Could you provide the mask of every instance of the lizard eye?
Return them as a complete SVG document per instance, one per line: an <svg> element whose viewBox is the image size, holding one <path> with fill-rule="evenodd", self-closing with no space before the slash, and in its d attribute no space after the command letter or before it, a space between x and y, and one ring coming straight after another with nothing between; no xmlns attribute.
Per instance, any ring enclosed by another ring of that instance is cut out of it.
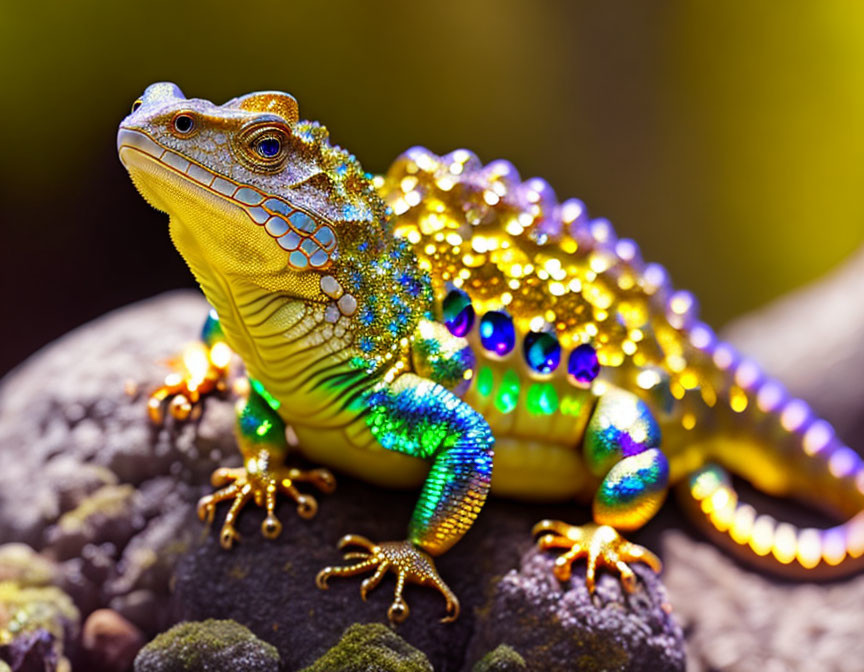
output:
<svg viewBox="0 0 864 672"><path fill-rule="evenodd" d="M234 147L236 157L249 169L257 172L274 173L282 170L288 158L289 138L289 132L277 123L254 124L244 129L238 134Z"/></svg>
<svg viewBox="0 0 864 672"><path fill-rule="evenodd" d="M271 136L266 136L257 141L256 146L256 151L262 158L271 159L279 155L282 146L281 142L278 138Z"/></svg>
<svg viewBox="0 0 864 672"><path fill-rule="evenodd" d="M133 104L131 108L131 112L133 113L137 111L143 104L143 102L140 98L133 103Z"/></svg>
<svg viewBox="0 0 864 672"><path fill-rule="evenodd" d="M176 134L183 136L187 136L195 129L195 120L193 116L187 113L179 113L173 118L172 125Z"/></svg>

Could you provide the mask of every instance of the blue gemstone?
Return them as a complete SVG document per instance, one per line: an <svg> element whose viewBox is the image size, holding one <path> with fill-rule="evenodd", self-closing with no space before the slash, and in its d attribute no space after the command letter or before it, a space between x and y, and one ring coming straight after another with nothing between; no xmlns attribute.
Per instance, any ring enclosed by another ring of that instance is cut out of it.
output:
<svg viewBox="0 0 864 672"><path fill-rule="evenodd" d="M443 300L442 309L444 320L447 327L451 334L460 337L464 336L469 333L473 326L475 318L475 312L472 305L470 297L464 292L458 289L452 289Z"/></svg>
<svg viewBox="0 0 864 672"><path fill-rule="evenodd" d="M529 332L525 337L523 342L524 356L530 368L540 373L549 373L555 370L560 363L561 355L561 347L556 337L552 334L545 332Z"/></svg>
<svg viewBox="0 0 864 672"><path fill-rule="evenodd" d="M515 329L511 318L507 313L496 311L490 311L485 314L481 320L479 329L482 346L487 350L502 356L510 352L515 347Z"/></svg>
<svg viewBox="0 0 864 672"><path fill-rule="evenodd" d="M600 366L595 349L589 344L582 344L573 350L570 354L568 361L568 372L579 384L587 384L593 381L598 375L600 370Z"/></svg>

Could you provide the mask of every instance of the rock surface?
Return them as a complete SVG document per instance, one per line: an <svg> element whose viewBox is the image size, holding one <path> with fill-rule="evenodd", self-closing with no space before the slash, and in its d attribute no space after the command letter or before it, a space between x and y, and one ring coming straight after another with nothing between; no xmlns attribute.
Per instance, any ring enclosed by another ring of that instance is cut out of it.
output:
<svg viewBox="0 0 864 672"><path fill-rule="evenodd" d="M231 672L235 670L253 670L257 672L276 672L279 668L279 655L275 648L255 637L246 627L229 620L208 620L203 622L188 622L179 624L159 635L142 649L135 659L134 668L136 672Z"/></svg>
<svg viewBox="0 0 864 672"><path fill-rule="evenodd" d="M79 626L79 613L69 596L54 584L60 579L59 570L54 563L36 553L27 545L14 543L0 546L0 672L4 669L2 662L14 672L66 672L70 669L69 652L74 652Z"/></svg>
<svg viewBox="0 0 864 672"><path fill-rule="evenodd" d="M550 672L618 670L649 672L656 670L684 670L684 658L681 646L681 631L673 620L661 617L672 610L659 579L651 570L641 565L633 567L640 580L635 593L627 594L618 578L604 571L599 577L594 597L590 596L585 586L585 563L575 564L572 579L563 587L553 576L554 557L532 551L523 556L520 569L509 572L495 585L491 600L482 608L471 643L470 658L506 642L531 663L531 668Z"/></svg>
<svg viewBox="0 0 864 672"><path fill-rule="evenodd" d="M522 672L528 669L525 661L513 648L506 645L500 645L481 659L473 668L471 672Z"/></svg>
<svg viewBox="0 0 864 672"><path fill-rule="evenodd" d="M644 654L669 662L668 670L683 669L682 634L669 616L662 587L647 571L650 583L641 584L636 599L628 600L612 587L617 583L611 575L603 578L603 608L594 607L583 585L576 581L563 591L551 576L551 556L536 558L531 549L530 528L549 508L492 500L465 539L437 562L440 571L463 602L460 620L445 627L436 623L444 614L444 600L437 592L409 585L405 592L412 616L396 630L401 637L426 654L436 670L463 670L501 643L512 644L535 669L549 669L550 657L536 650L537 662L518 646L554 637L581 642L568 649L562 640L561 651L578 650L597 660L614 648L620 661L634 660ZM249 512L239 520L240 543L230 552L221 551L215 531L177 563L175 594L177 613L185 619L231 618L245 624L260 637L276 645L288 670L309 665L333 645L348 626L356 622L385 622L395 580L389 575L364 603L359 596L360 580L332 580L326 593L315 588L314 576L323 566L341 561L334 542L347 531L379 540L400 539L417 495L410 493L371 490L366 484L341 478L336 493L322 500L317 518L312 522L300 519L287 501L276 510L285 527L276 541L265 540L260 533L261 512ZM510 619L514 606L495 594L495 582L504 575L513 591L529 597L522 602L522 620ZM513 572L524 552L535 559L528 572ZM533 640L526 639L522 630L533 611ZM549 572L542 590L538 588L539 563ZM554 510L560 516L580 514L571 508ZM549 604L559 602L560 613L548 614Z"/></svg>
<svg viewBox="0 0 864 672"><path fill-rule="evenodd" d="M336 645L310 666L301 672L354 672L358 671L391 672L435 672L427 658L422 652L408 644L404 640L382 624L357 624L349 627Z"/></svg>
<svg viewBox="0 0 864 672"><path fill-rule="evenodd" d="M158 385L169 369L159 364L196 337L205 311L203 300L193 293L173 293L110 314L53 343L0 381L0 540L26 542L59 563L35 564L71 595L84 616L98 608L110 608L151 636L181 618L232 617L281 650L283 670L309 665L339 641L345 627L355 622L384 621L394 582L388 577L365 604L359 600L359 580L332 581L326 594L313 587L315 571L340 559L333 544L347 530L381 540L400 538L417 494L379 491L341 477L336 494L320 498L319 516L312 522L298 520L291 505L283 502L278 511L286 529L275 543L260 538L261 511L251 508L240 519L241 542L230 554L219 549L214 531L204 532L194 516L194 501L209 490L207 482L211 469L238 461L231 435L232 401L209 398L201 420L154 429L146 423L144 392ZM638 659L619 657L625 634L631 651L653 655L680 654L680 635L666 612L666 599L650 573L638 570L648 591L629 599L614 592L617 582L602 578L597 605L589 605L579 585L563 589L542 579L549 558L532 552L528 530L541 517L560 517L576 523L586 519L588 513L575 507L532 506L493 499L465 540L439 561L439 569L462 600L463 615L455 625L442 628L434 621L443 614L443 599L431 591L410 586L406 593L413 615L397 634L428 655L436 670L467 670L500 642L512 645L525 658L529 669L555 669L536 665L531 629L513 627L523 610L538 607L537 620L550 616L546 638L571 652L607 650L606 664ZM709 545L674 530L686 527L671 504L633 540L659 551L665 562L669 601L688 632L688 667L694 670L853 669L850 662L864 658L860 637L864 581L854 578L831 585L785 584L741 567ZM813 382L827 399L813 405L840 427L858 427L864 397ZM768 346L768 369L784 380L785 365L758 321L732 331L742 348L753 353ZM848 309L818 318L840 334L843 324L858 324ZM768 324L792 324L795 305L768 311ZM608 622L619 623L618 639L591 639ZM849 306L848 281L828 281L828 290L845 296ZM808 398L808 382L792 378L792 391ZM126 394L127 380L137 381L138 394ZM0 581L6 570L0 553ZM554 634L571 627L567 638ZM832 393L846 403L832 404ZM846 339L844 348L858 352Z"/></svg>

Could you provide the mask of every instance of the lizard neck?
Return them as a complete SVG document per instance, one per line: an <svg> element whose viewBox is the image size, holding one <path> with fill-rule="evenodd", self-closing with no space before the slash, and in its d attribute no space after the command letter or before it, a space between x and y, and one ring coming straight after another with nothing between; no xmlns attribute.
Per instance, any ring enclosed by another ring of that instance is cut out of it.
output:
<svg viewBox="0 0 864 672"><path fill-rule="evenodd" d="M335 323L326 319L327 304L293 297L289 293L266 290L246 278L230 276L219 272L181 222L172 217L170 228L172 239L186 261L209 302L217 311L228 344L243 360L249 376L261 382L280 404L279 412L287 421L296 422L301 418L315 424L318 416L327 416L336 395L325 391L315 383L325 371L330 375L341 374L350 379L356 371L351 362L352 356L350 320L341 316Z"/></svg>

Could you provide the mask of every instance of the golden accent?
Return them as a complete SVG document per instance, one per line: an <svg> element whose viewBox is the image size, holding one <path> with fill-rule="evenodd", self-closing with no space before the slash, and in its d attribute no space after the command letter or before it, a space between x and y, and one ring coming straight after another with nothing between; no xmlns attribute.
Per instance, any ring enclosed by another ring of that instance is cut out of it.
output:
<svg viewBox="0 0 864 672"><path fill-rule="evenodd" d="M455 621L460 611L459 600L439 576L433 558L409 541L374 543L365 537L358 535L345 535L338 543L339 551L351 546L363 547L365 551L349 551L344 554L344 560L361 560L357 563L349 566L326 567L316 575L316 585L321 589L328 589L327 580L333 576L344 577L352 577L375 568L374 574L361 582L361 597L365 602L368 592L378 585L389 569L396 573L397 581L394 600L388 610L388 619L394 624L403 622L409 615L409 607L402 595L406 581L435 588L445 597L447 616L441 619L442 623Z"/></svg>
<svg viewBox="0 0 864 672"><path fill-rule="evenodd" d="M208 348L204 343L199 342L187 346L181 355L170 360L169 365L175 368L174 372L165 377L163 384L150 394L148 401L148 412L151 422L156 425L161 425L164 420L164 404L169 399L168 410L176 420L185 421L195 412L199 412L202 398L212 392L224 392L227 388L227 378L232 352L226 344L219 342Z"/></svg>
<svg viewBox="0 0 864 672"><path fill-rule="evenodd" d="M234 522L242 508L253 498L257 505L266 508L267 515L261 526L262 534L269 539L274 539L281 533L282 525L274 514L277 493L286 494L297 503L297 512L302 518L309 519L315 516L318 507L316 499L310 495L301 494L294 486L294 482L310 482L326 495L335 491L335 479L330 471L325 469L302 470L294 468L281 467L274 471L239 468L221 468L214 471L211 477L212 486L219 487L232 483L212 494L201 498L198 503L197 512L200 519L212 524L216 506L220 501L234 500L224 522L220 534L220 545L228 550L235 540L239 540L239 535L234 527ZM250 467L258 462L250 459L247 463Z"/></svg>
<svg viewBox="0 0 864 672"><path fill-rule="evenodd" d="M540 549L564 548L569 550L555 560L554 575L561 581L568 581L571 576L571 566L574 561L583 557L587 558L586 584L590 592L594 592L596 569L603 567L617 570L621 576L622 583L628 592L633 592L636 587L636 576L627 563L638 561L645 563L656 572L660 572L663 566L657 556L645 548L627 541L612 526L604 525L588 524L581 526L570 525L561 521L543 520L533 527L532 535L546 533L538 539L537 544Z"/></svg>

